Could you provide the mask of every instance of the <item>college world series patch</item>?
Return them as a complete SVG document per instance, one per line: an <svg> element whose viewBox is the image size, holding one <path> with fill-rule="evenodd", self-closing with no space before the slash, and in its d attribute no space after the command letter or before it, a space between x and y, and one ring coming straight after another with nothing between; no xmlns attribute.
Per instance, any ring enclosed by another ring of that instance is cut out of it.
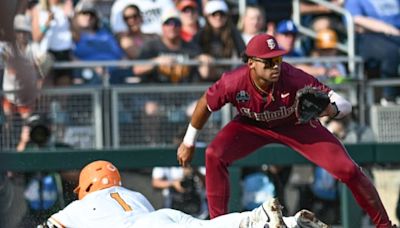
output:
<svg viewBox="0 0 400 228"><path fill-rule="evenodd" d="M240 102L246 102L250 100L250 95L246 92L248 91L241 90L241 91L237 93L236 98L237 101Z"/></svg>

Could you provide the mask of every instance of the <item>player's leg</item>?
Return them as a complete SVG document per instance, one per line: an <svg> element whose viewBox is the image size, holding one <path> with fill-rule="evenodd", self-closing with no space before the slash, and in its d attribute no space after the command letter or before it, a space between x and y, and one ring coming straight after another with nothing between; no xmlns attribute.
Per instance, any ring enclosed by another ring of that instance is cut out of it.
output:
<svg viewBox="0 0 400 228"><path fill-rule="evenodd" d="M367 212L374 223L377 227L382 228L391 227L391 223L386 212L384 207L376 190L369 178L363 173L358 165L351 159L346 150L339 140L335 137L325 128L318 124L312 126L309 124L302 124L294 127L286 129L282 128L278 130L281 135L282 142L300 153L309 160L328 171L335 177L347 185L351 191L359 205Z"/></svg>
<svg viewBox="0 0 400 228"><path fill-rule="evenodd" d="M211 220L201 220L177 210L171 209L161 209L151 213L144 219L141 218L135 226L151 227L176 228L181 228L185 227L192 228L263 228L268 224L267 227L276 228L286 228L282 216L281 206L278 200L275 198L264 203L257 208L249 212L225 214Z"/></svg>
<svg viewBox="0 0 400 228"><path fill-rule="evenodd" d="M210 173L213 175L206 175L206 190L210 216L212 218L228 213L228 201L230 196L228 167L232 162L244 157L263 145L268 143L272 143L273 141L259 135L263 133L259 128L253 127L250 125L241 123L239 119L235 119L227 124L217 135L207 148L206 151L206 173Z"/></svg>
<svg viewBox="0 0 400 228"><path fill-rule="evenodd" d="M141 216L135 224L133 228L161 228L207 228L238 228L241 221L245 215L241 213L233 213L227 214L211 220L201 220L177 210L171 209L161 209L151 213L147 215Z"/></svg>

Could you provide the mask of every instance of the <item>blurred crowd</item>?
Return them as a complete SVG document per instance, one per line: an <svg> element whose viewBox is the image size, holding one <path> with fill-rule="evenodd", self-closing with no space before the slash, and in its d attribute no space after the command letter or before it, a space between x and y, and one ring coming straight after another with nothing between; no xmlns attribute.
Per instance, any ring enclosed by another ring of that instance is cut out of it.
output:
<svg viewBox="0 0 400 228"><path fill-rule="evenodd" d="M130 67L87 67L76 69L57 69L47 72L43 77L43 86L52 87L82 85L99 85L106 81L112 84L209 82L217 80L222 72L233 65L217 66L212 62L220 59L239 59L246 43L256 34L265 32L276 36L281 47L290 51L287 57L338 56L346 54L338 51L338 43L347 43L344 18L323 6L305 2L300 3L302 25L310 28L317 33L316 38L312 39L301 34L291 19L292 11L292 1L267 1L247 0L243 13L239 12L238 1L202 0L109 0L21 0L18 9L18 14L15 19L14 29L19 35L25 37L36 60L45 55L49 54L54 62L89 61L150 60L147 64L135 64ZM399 23L398 8L398 1L387 1L331 0L330 3L348 10L353 15L357 34L357 53L363 57L373 77L393 78L398 76ZM311 64L298 66L322 80L349 76L345 64ZM398 90L384 91L382 98L393 102L398 96ZM386 55L380 56L373 44L366 50L367 45L375 42L379 50L385 50ZM188 60L196 60L198 64L181 64ZM378 26L370 25L375 22Z"/></svg>
<svg viewBox="0 0 400 228"><path fill-rule="evenodd" d="M238 1L226 0L73 0L19 0L14 20L15 42L0 42L0 53L1 69L0 74L2 113L5 119L4 129L10 128L15 112L24 120L16 151L24 151L28 145L31 117L35 111L34 102L42 88L117 85L135 85L155 83L184 84L215 82L223 72L237 65L217 62L222 59L235 61L240 60L244 47L255 34L268 33L275 36L281 48L288 51L287 57L325 57L346 56L338 47L338 43L347 43L345 18L322 6L306 2L300 3L302 25L316 31L315 39L302 35L298 27L292 20L292 0L247 0L245 10L240 13ZM366 78L400 78L400 0L329 0L331 4L346 9L353 15L356 28L356 53L364 59ZM258 167L244 172L245 190L255 182L265 181L263 192L283 198L283 191L291 171L290 167ZM358 125L354 116L341 121L320 120L338 137L347 142L370 142L374 140L373 132L367 127ZM296 66L324 82L340 84L352 79L345 62L296 64ZM305 189L303 193L311 194L333 210L338 210L337 184L316 166L314 174L316 181ZM201 180L205 173L164 168L158 167L153 173L153 187L171 191L182 191L181 180L195 172ZM54 63L84 61L117 61L134 60L139 62L128 66L105 66L70 68L53 68ZM155 115L160 107L158 102L143 96L144 121L160 124L160 119ZM400 88L384 87L377 101L384 105L400 104ZM41 180L46 187L46 175L34 175L30 179L24 194L29 196L29 187L32 191ZM200 190L199 199L201 208L188 208L198 215L204 213L204 195ZM329 189L320 189L316 180L329 181ZM49 187L56 185L60 174L53 174ZM250 198L244 205L257 206ZM158 130L153 128L143 130L149 132ZM31 210L35 212L35 205L30 205ZM179 178L174 180L174 171ZM152 144L151 138L145 143ZM68 175L64 175L62 179L68 179ZM300 208L305 208L300 201ZM339 219L334 217L332 223Z"/></svg>

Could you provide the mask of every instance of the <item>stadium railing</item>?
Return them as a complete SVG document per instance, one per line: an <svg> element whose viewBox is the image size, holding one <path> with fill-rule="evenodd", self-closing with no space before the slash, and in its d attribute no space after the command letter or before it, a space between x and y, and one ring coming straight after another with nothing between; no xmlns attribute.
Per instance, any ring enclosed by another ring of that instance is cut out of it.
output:
<svg viewBox="0 0 400 228"><path fill-rule="evenodd" d="M293 13L292 18L301 33L313 38L316 38L316 32L308 27L301 25L300 1L305 1L314 3L325 7L331 10L335 13L343 16L346 30L346 43L338 43L338 49L346 53L347 53L348 59L347 63L348 67L350 73L356 72L356 65L355 56L356 58L355 49L355 30L353 17L349 11L330 2L325 0L293 0L292 5L293 3Z"/></svg>

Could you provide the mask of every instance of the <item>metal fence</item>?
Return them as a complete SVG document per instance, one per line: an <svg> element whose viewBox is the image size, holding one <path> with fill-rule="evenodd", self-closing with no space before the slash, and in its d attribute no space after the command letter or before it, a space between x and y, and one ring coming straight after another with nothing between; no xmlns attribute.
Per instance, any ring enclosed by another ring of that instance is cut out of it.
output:
<svg viewBox="0 0 400 228"><path fill-rule="evenodd" d="M371 126L375 134L377 142L400 142L400 105L395 105L386 107L375 105L371 109Z"/></svg>
<svg viewBox="0 0 400 228"><path fill-rule="evenodd" d="M207 86L186 86L182 87L170 86L111 87L106 89L102 87L92 88L71 88L43 90L34 106L34 113L47 116L50 121L46 123L51 129L52 133L51 142L63 143L76 148L115 148L141 146L166 146L177 145L178 141L182 138L195 105L195 101L202 95ZM19 142L23 119L15 112L12 116L1 115L0 128L0 150L13 150ZM203 130L198 143L209 143L219 129L231 118L229 107L213 114Z"/></svg>
<svg viewBox="0 0 400 228"><path fill-rule="evenodd" d="M44 123L50 128L52 133L51 142L57 142L67 144L77 148L100 148L103 146L102 139L102 130L101 91L97 90L92 90L77 88L70 88L66 89L51 89L43 90L33 106L33 113L45 116L48 122ZM0 146L1 150L5 150L14 149L19 142L23 121L18 113L14 112L12 115L8 115L2 114L0 122ZM2 96L6 93L0 94L0 100L2 100Z"/></svg>
<svg viewBox="0 0 400 228"><path fill-rule="evenodd" d="M197 100L204 92L207 87L203 86L144 86L135 88L125 87L116 87L111 90L112 120L111 124L112 128L112 142L114 148L138 146L152 146L175 145L181 140L186 130L189 121ZM226 120L229 115L229 109L224 109L221 111L213 113L200 135L199 142L209 143ZM225 115L221 114L225 111Z"/></svg>

